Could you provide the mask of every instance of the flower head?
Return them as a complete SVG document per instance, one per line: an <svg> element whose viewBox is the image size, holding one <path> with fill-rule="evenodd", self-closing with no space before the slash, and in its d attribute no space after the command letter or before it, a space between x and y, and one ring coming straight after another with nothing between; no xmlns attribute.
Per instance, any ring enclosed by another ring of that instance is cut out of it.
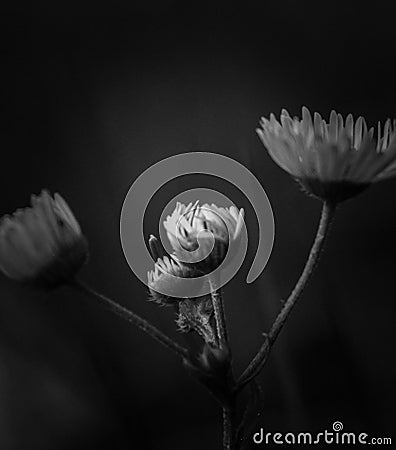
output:
<svg viewBox="0 0 396 450"><path fill-rule="evenodd" d="M172 215L168 217L164 224L169 239L174 251L176 258L183 264L195 265L193 266L205 274L217 268L225 258L231 242L236 242L240 237L243 224L243 219L244 213L243 209L239 210L234 206L227 208L218 207L214 204L210 205L206 204L200 206L197 201L194 205L191 203L187 206L178 202Z"/></svg>
<svg viewBox="0 0 396 450"><path fill-rule="evenodd" d="M279 122L272 113L270 119L262 118L260 124L262 128L257 130L258 134L273 160L282 168L298 180L309 193L324 200L339 202L358 194L372 183L387 178L396 174L396 122L392 124L388 118L382 130L379 123L376 138L373 128L368 129L365 120L360 116L355 123L351 113L346 117L345 122L342 116L334 111L331 112L329 123L322 119L320 114L314 113L313 121L309 109L302 107L302 119L296 118L292 119L286 110L282 110Z"/></svg>
<svg viewBox="0 0 396 450"><path fill-rule="evenodd" d="M164 256L163 258L158 258L154 266L154 270L148 271L148 285L152 300L159 304L166 305L174 304L181 300L190 296L191 290L191 284L186 289L186 284L182 282L184 278L192 278L194 275L192 269L182 265L173 257ZM167 295L161 293L167 291Z"/></svg>
<svg viewBox="0 0 396 450"><path fill-rule="evenodd" d="M31 207L17 210L12 216L4 216L0 223L0 270L12 279L24 282L32 282L49 287L54 287L72 278L86 261L88 256L88 246L77 221L64 199L56 193L53 199L47 191L43 191L39 197L31 196Z"/></svg>

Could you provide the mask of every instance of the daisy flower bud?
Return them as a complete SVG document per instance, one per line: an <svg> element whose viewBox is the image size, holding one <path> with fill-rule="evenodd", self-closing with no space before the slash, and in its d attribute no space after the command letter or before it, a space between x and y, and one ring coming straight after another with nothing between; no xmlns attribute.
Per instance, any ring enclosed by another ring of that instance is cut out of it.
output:
<svg viewBox="0 0 396 450"><path fill-rule="evenodd" d="M203 273L209 273L218 267L223 262L231 243L237 244L241 234L244 213L243 209L239 210L234 206L227 208L220 208L213 204L211 205L205 204L201 206L197 202L193 205L191 202L188 206L178 203L172 215L163 223L176 257L181 264L187 264L193 266Z"/></svg>
<svg viewBox="0 0 396 450"><path fill-rule="evenodd" d="M314 113L313 120L308 108L302 107L302 119L296 118L292 119L286 110L282 110L279 122L272 113L270 119L262 118L260 124L262 128L257 130L259 136L274 161L297 180L308 193L323 200L335 203L355 196L373 183L396 175L396 141L395 120L393 126L388 118L383 128L379 123L376 137L374 133L374 128L368 128L364 119L360 116L355 123L351 113L345 119L332 110L328 124L319 113Z"/></svg>
<svg viewBox="0 0 396 450"><path fill-rule="evenodd" d="M154 260L155 261L164 256L165 256L165 253L162 247L162 246L158 240L154 235L150 235L149 242L149 247L151 255Z"/></svg>
<svg viewBox="0 0 396 450"><path fill-rule="evenodd" d="M56 193L53 199L47 191L43 191L39 197L31 196L31 207L17 210L12 216L4 216L0 223L0 270L9 277L17 281L34 283L46 287L55 287L71 279L87 260L88 254L88 246L78 223L69 207L63 198Z"/></svg>
<svg viewBox="0 0 396 450"><path fill-rule="evenodd" d="M202 368L207 372L219 375L225 375L229 372L231 357L229 349L227 347L223 347L219 348L209 344L205 344L202 352L199 358Z"/></svg>

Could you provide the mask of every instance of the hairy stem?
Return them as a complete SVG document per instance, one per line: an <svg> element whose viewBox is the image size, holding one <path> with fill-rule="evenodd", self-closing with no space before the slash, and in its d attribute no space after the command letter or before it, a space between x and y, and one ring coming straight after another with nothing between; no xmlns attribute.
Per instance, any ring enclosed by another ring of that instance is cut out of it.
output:
<svg viewBox="0 0 396 450"><path fill-rule="evenodd" d="M294 306L304 290L316 267L326 239L335 211L335 205L324 201L322 209L321 216L316 236L303 271L294 288L277 317L274 322L269 332L266 336L265 340L258 352L251 361L246 369L238 380L236 389L240 390L254 378L258 375L267 360L269 353Z"/></svg>
<svg viewBox="0 0 396 450"><path fill-rule="evenodd" d="M100 293L97 292L84 283L78 280L74 280L71 284L72 287L94 299L103 305L109 310L137 327L167 348L171 350L183 359L187 359L189 355L188 351L163 333L150 323L133 312L122 306L113 300Z"/></svg>
<svg viewBox="0 0 396 450"><path fill-rule="evenodd" d="M225 407L223 407L223 450L232 450L234 449L233 444L233 414L232 410L229 409Z"/></svg>
<svg viewBox="0 0 396 450"><path fill-rule="evenodd" d="M219 346L222 347L228 344L228 339L226 323L225 317L224 308L222 297L220 289L216 289L214 281L209 281L211 289L211 296L215 319L217 331L219 342Z"/></svg>

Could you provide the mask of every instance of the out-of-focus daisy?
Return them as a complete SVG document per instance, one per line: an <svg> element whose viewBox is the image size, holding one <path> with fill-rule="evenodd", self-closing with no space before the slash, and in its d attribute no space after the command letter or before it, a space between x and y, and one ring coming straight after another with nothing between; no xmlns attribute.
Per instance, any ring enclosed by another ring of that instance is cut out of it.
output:
<svg viewBox="0 0 396 450"><path fill-rule="evenodd" d="M334 111L331 112L329 123L322 119L320 114L314 113L313 120L308 108L302 107L302 119L296 118L291 118L286 110L282 110L279 122L272 113L270 119L262 118L260 124L262 128L257 130L260 138L275 162L282 168L298 180L307 191L317 197L334 202L342 201L357 194L373 183L396 174L396 141L395 120L392 124L388 118L383 128L378 123L378 130L375 137L374 128L368 128L364 119L360 116L355 123L351 113L346 117L345 122L342 116Z"/></svg>
<svg viewBox="0 0 396 450"><path fill-rule="evenodd" d="M79 225L68 205L62 197L56 193L53 199L47 191L43 191L40 196L31 196L31 207L17 210L12 216L4 216L0 223L0 270L11 278L23 282L33 282L49 287L53 287L70 280L86 261L88 256L88 245Z"/></svg>
<svg viewBox="0 0 396 450"><path fill-rule="evenodd" d="M188 264L193 265L199 270L205 273L211 272L221 264L226 255L231 243L236 243L240 237L242 228L244 221L243 219L244 213L243 209L239 210L234 206L228 208L218 207L213 204L204 204L200 206L197 201L194 205L191 203L187 206L178 202L172 215L168 216L164 224L169 239L177 259L183 264Z"/></svg>

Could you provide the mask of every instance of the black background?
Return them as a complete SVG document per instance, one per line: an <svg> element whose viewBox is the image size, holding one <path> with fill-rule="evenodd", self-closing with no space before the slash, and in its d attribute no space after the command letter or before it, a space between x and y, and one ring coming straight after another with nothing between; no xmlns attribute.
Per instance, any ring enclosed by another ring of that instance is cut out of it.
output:
<svg viewBox="0 0 396 450"><path fill-rule="evenodd" d="M1 141L0 214L5 214L28 204L30 193L46 188L62 193L76 214L90 243L91 257L81 276L96 288L116 298L182 342L174 327L174 312L146 302L146 290L128 268L119 242L119 217L123 199L133 180L146 168L165 157L187 151L212 151L233 157L251 169L263 185L271 201L276 221L275 244L270 262L258 281L248 286L244 281L257 241L257 224L247 200L224 182L206 177L176 180L157 194L146 221L147 233L156 232L161 206L182 189L203 185L229 193L236 203L246 208L250 240L249 259L224 291L236 372L240 373L253 355L280 306L298 276L311 244L321 205L302 194L292 180L272 162L254 132L260 117L287 107L292 114L299 114L302 104L327 116L333 107L343 114L363 115L371 125L396 115L395 65L396 41L394 2L264 1L256 2L183 2L171 1L91 3L58 1L2 6L2 66L1 96L3 108ZM142 334L65 287L52 294L31 291L2 277L0 281L0 450L127 449L220 449L220 410L212 398L187 374L176 359ZM340 208L327 249L318 271L278 341L260 381L265 393L265 408L260 425L271 431L323 431L339 419L347 431L366 432L370 437L391 436L395 423L394 298L396 223L394 178L376 185Z"/></svg>

